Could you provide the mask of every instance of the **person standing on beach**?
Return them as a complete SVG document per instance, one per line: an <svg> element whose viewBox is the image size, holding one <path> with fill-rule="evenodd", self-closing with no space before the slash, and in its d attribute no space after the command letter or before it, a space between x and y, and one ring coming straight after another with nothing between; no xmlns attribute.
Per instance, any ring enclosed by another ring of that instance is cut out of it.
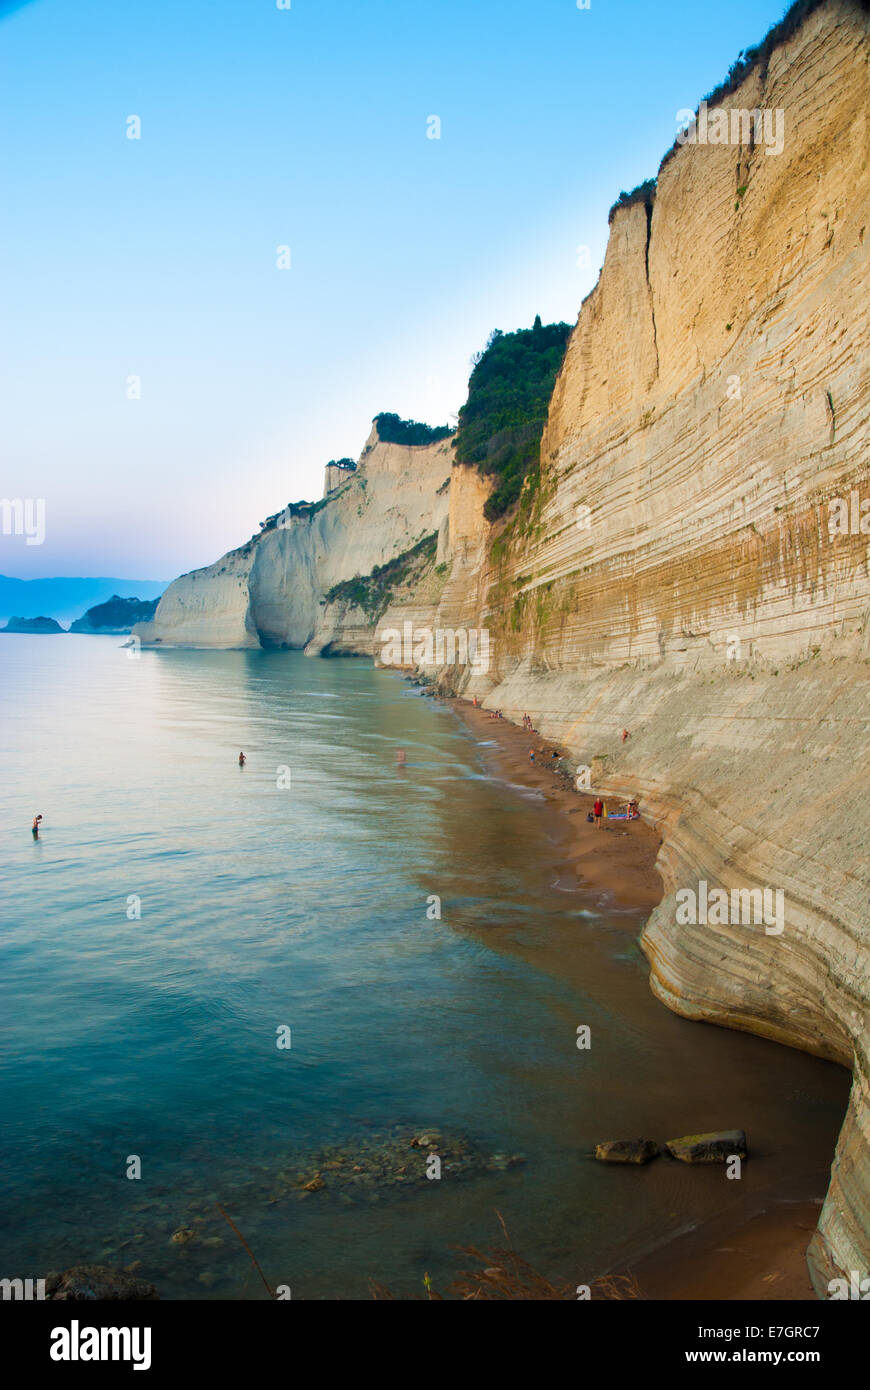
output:
<svg viewBox="0 0 870 1390"><path fill-rule="evenodd" d="M628 730L624 728L622 732L622 741L623 743L630 737Z"/></svg>
<svg viewBox="0 0 870 1390"><path fill-rule="evenodd" d="M535 763L535 751L533 747L529 751L529 756L530 762Z"/></svg>
<svg viewBox="0 0 870 1390"><path fill-rule="evenodd" d="M595 828L601 828L603 809L603 803L601 799L597 798L593 806L593 812Z"/></svg>

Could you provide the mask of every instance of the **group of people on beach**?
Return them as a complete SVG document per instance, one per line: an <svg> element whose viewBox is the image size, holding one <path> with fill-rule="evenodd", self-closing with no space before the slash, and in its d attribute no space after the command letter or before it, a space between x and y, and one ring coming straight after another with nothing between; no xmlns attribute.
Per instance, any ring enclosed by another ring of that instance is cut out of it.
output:
<svg viewBox="0 0 870 1390"><path fill-rule="evenodd" d="M540 765L549 765L553 771L563 773L563 758L556 749L552 749L547 759L546 750L539 750L542 755L542 760ZM536 763L536 751L533 747L529 749L529 758L532 763Z"/></svg>
<svg viewBox="0 0 870 1390"><path fill-rule="evenodd" d="M638 802L635 798L631 798L625 803L623 812L617 814L618 818L628 821L640 818ZM600 829L606 810L605 804L599 795L593 804L592 817L595 827Z"/></svg>

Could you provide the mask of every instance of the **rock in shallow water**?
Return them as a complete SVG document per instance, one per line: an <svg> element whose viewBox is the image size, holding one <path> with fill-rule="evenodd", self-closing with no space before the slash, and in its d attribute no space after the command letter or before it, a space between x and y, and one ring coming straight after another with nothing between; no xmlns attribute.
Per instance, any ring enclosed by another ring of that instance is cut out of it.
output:
<svg viewBox="0 0 870 1390"><path fill-rule="evenodd" d="M734 1129L686 1136L668 1141L665 1147L671 1157L690 1164L723 1163L735 1155L745 1159L747 1155L747 1143L745 1131Z"/></svg>
<svg viewBox="0 0 870 1390"><path fill-rule="evenodd" d="M595 1145L594 1159L602 1162L644 1164L659 1155L659 1146L653 1141L641 1138L607 1141Z"/></svg>
<svg viewBox="0 0 870 1390"><path fill-rule="evenodd" d="M159 1297L154 1285L123 1270L114 1267L93 1264L72 1267L60 1274L54 1273L46 1276L46 1298L59 1301L156 1301Z"/></svg>
<svg viewBox="0 0 870 1390"><path fill-rule="evenodd" d="M189 1243L198 1239L198 1233L192 1229L183 1227L176 1230L169 1239L171 1243L177 1245L184 1245Z"/></svg>

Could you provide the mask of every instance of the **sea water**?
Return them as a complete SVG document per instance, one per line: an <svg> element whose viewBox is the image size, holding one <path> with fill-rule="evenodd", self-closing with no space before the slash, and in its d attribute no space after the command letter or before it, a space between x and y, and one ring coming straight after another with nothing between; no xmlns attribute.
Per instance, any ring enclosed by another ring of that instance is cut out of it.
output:
<svg viewBox="0 0 870 1390"><path fill-rule="evenodd" d="M789 1181L807 1195L822 1193L849 1087L843 1070L758 1039L675 1018L651 997L636 938L644 918L558 888L553 837L541 808L491 776L481 744L452 712L367 660L309 660L294 652L125 651L118 638L7 635L1 645L4 900L0 933L0 1277L35 1277L87 1261L132 1268L168 1298L268 1298L227 1214L254 1253L268 1282L302 1298L370 1298L373 1283L400 1297L424 1295L424 1276L444 1293L459 1269L475 1265L462 1248L512 1246L548 1278L579 1284L630 1262L682 1230ZM642 1135L656 1139L735 1125L747 1129L753 1154L739 1181L663 1159L641 1170L596 1164L589 1155L596 1140ZM591 1047L576 1047L581 1026L591 1028ZM45 816L38 840L30 832L34 814Z"/></svg>

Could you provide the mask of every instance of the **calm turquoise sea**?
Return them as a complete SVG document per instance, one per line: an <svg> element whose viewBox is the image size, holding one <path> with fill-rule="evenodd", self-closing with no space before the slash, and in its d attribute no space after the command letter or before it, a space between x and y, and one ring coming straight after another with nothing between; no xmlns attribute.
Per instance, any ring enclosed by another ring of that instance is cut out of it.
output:
<svg viewBox="0 0 870 1390"><path fill-rule="evenodd" d="M367 1298L372 1280L403 1296L421 1295L426 1272L441 1289L468 1260L454 1247L504 1244L501 1216L517 1249L548 1275L585 1282L607 1268L620 1269L670 1235L788 1179L814 1194L830 1161L849 1086L845 1071L769 1043L675 1018L651 998L636 938L643 919L557 887L550 823L525 796L490 775L486 749L451 712L363 660L307 660L297 653L145 651L135 660L112 638L4 636L1 646L4 900L0 930L0 1213L3 1277L34 1276L89 1260L137 1267L168 1298L261 1298L267 1296L217 1203L233 1218L271 1281L291 1286L293 1298ZM643 1170L607 1168L588 1159L596 1139L641 1134L655 1138L735 1124L747 1128L754 1154L740 1183L662 1160ZM425 1178L426 1154L439 1145L447 1156L440 1180ZM576 1050L577 1025L592 1026L592 1049ZM46 819L37 843L29 830L37 811ZM278 1029L290 1028L291 1048L277 1048ZM141 1161L140 1179L126 1176L132 1155ZM437 1130L437 1145L410 1146Z"/></svg>

